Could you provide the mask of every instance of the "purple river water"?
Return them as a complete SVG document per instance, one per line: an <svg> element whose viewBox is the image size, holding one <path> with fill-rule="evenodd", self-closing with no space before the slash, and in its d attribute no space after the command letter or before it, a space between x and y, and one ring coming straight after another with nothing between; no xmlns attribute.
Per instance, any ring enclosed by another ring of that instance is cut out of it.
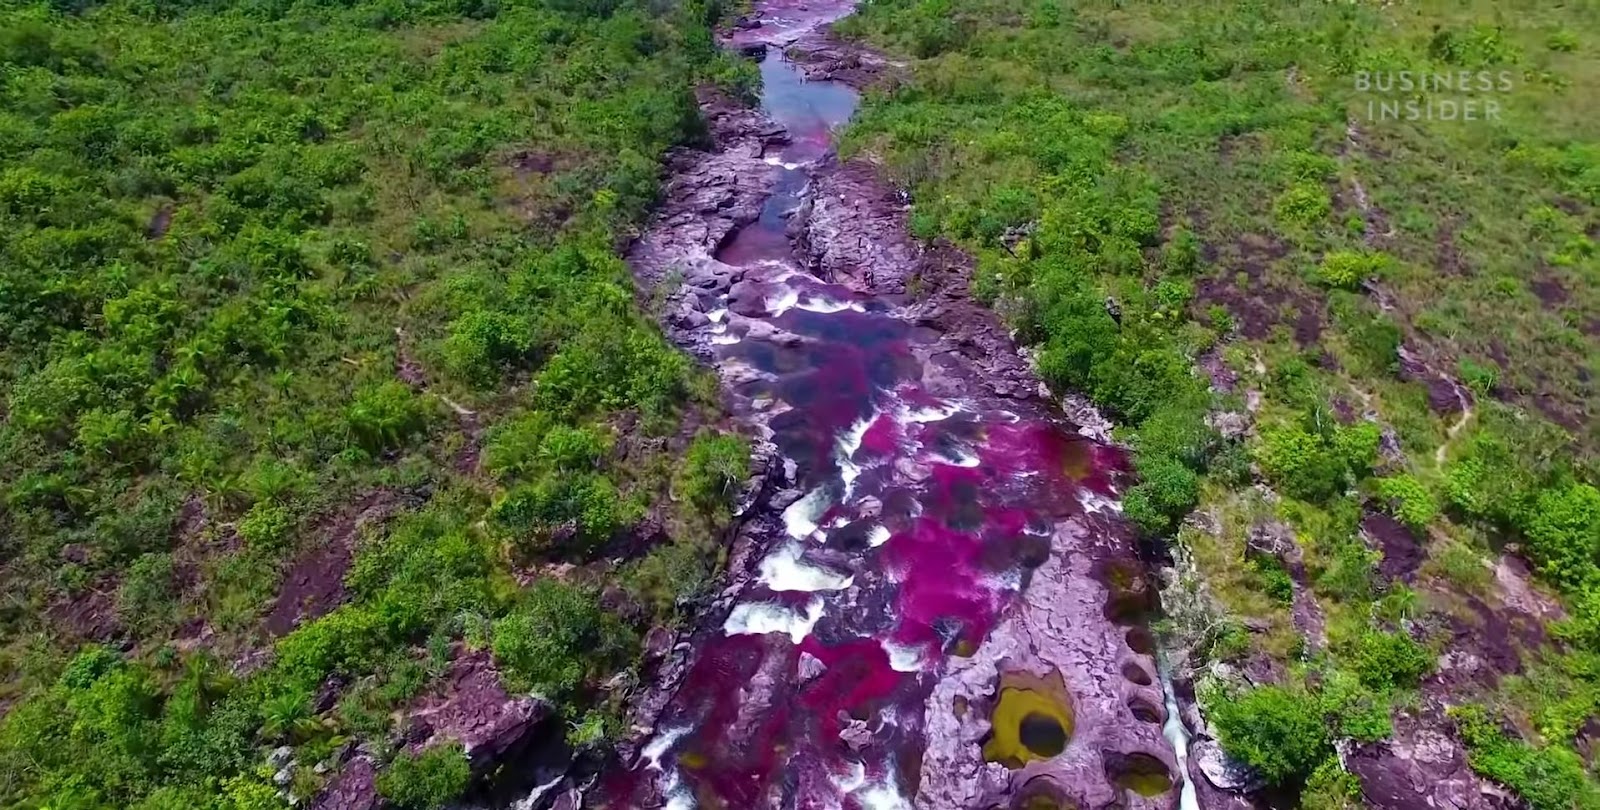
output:
<svg viewBox="0 0 1600 810"><path fill-rule="evenodd" d="M782 510L783 535L772 541L717 629L697 635L690 665L630 769L609 775L596 796L602 806L722 809L889 810L915 804L931 733L925 707L951 662L973 656L1021 597L1066 522L1092 514L1114 515L1126 465L1120 451L1087 439L1038 400L930 392L927 349L942 333L908 315L908 295L874 295L818 278L797 255L787 226L831 153L833 134L854 112L858 94L842 84L809 80L774 47L761 60L762 111L788 131L787 145L762 157L776 179L759 217L716 247L714 260L755 281L705 307L714 361L740 400L754 403L801 496ZM817 25L819 13L763 2L763 27L738 33L734 42L783 42Z"/></svg>

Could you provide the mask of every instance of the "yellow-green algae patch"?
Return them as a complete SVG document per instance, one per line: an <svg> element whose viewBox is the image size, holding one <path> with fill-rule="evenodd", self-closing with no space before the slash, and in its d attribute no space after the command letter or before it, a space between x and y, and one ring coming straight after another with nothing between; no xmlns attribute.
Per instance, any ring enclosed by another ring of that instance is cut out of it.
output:
<svg viewBox="0 0 1600 810"><path fill-rule="evenodd" d="M1106 760L1108 774L1114 783L1121 787L1135 792L1142 796L1151 797L1163 794L1170 790L1173 784L1170 772L1164 763L1151 755L1140 753L1108 756Z"/></svg>
<svg viewBox="0 0 1600 810"><path fill-rule="evenodd" d="M999 692L991 716L991 731L983 746L984 759L1018 770L1031 761L1048 759L1062 753L1073 731L1073 717L1070 696L1059 673L1054 672L1043 677L1024 672L1004 672L999 679Z"/></svg>

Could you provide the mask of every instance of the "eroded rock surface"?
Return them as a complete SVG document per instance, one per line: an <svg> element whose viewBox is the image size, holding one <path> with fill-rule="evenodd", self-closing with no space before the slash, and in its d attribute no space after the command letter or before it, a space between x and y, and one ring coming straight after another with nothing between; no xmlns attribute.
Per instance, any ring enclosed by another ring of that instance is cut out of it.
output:
<svg viewBox="0 0 1600 810"><path fill-rule="evenodd" d="M376 768L372 760L365 756L359 756L346 763L329 782L311 805L312 810L373 810L382 804L376 789Z"/></svg>
<svg viewBox="0 0 1600 810"><path fill-rule="evenodd" d="M1165 716L1153 658L1130 649L1126 628L1107 620L1105 614L1118 598L1101 581L1106 574L1096 570L1098 561L1116 560L1127 552L1126 538L1118 527L1102 517L1087 515L1058 524L1052 533L1050 557L1035 571L1021 601L970 659L951 659L946 673L932 690L926 705L928 746L923 758L917 808L1007 807L1025 791L1042 791L1075 807L1174 807L1178 797L1173 789L1149 798L1116 782L1117 771L1132 754L1157 759L1170 780L1178 778L1172 752L1160 733ZM993 731L986 709L993 706L996 686L1006 671L1060 675L1071 697L1073 728L1062 754L1014 768L978 757L982 741ZM1139 576L1137 561L1125 560L1112 579Z"/></svg>
<svg viewBox="0 0 1600 810"><path fill-rule="evenodd" d="M488 652L458 649L444 678L432 689L403 710L406 720L396 746L402 751L413 754L442 745L460 743L475 773L481 775L540 740L554 741L559 746L564 732L550 705L532 696L508 694ZM351 751L310 806L315 810L368 810L384 805L376 790L377 765L369 751ZM567 768L563 758L553 768L556 777ZM327 690L328 703L337 697L337 689Z"/></svg>

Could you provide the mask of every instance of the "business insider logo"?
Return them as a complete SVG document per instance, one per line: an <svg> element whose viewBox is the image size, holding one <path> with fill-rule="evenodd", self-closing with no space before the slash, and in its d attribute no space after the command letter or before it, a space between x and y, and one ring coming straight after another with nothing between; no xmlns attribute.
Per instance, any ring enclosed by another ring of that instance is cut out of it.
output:
<svg viewBox="0 0 1600 810"><path fill-rule="evenodd" d="M1358 93L1366 94L1365 107L1367 120L1373 122L1396 120L1415 121L1495 121L1500 119L1502 109L1501 98L1515 89L1515 77L1512 71L1462 71L1438 73L1405 71L1391 72L1356 72L1353 87Z"/></svg>

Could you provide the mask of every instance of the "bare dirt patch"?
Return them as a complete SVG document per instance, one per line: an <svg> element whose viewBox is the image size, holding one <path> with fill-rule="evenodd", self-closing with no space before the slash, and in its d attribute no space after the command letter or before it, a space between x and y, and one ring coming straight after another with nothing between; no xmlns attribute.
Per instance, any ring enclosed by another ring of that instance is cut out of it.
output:
<svg viewBox="0 0 1600 810"><path fill-rule="evenodd" d="M1410 530L1388 515L1373 512L1364 516L1361 526L1364 532L1382 553L1383 558L1378 567L1380 575L1389 581L1413 582L1425 556L1424 549Z"/></svg>
<svg viewBox="0 0 1600 810"><path fill-rule="evenodd" d="M158 240L165 236L170 228L175 212L175 206L169 202L160 206L149 221L146 231L146 238L150 240Z"/></svg>
<svg viewBox="0 0 1600 810"><path fill-rule="evenodd" d="M1435 237L1435 266L1449 276L1467 276L1472 274L1471 266L1463 257L1456 243L1455 236L1455 223L1447 220L1438 225Z"/></svg>
<svg viewBox="0 0 1600 810"><path fill-rule="evenodd" d="M1531 289L1547 310L1557 310L1569 299L1569 292L1558 277L1549 270L1545 268L1529 282Z"/></svg>

